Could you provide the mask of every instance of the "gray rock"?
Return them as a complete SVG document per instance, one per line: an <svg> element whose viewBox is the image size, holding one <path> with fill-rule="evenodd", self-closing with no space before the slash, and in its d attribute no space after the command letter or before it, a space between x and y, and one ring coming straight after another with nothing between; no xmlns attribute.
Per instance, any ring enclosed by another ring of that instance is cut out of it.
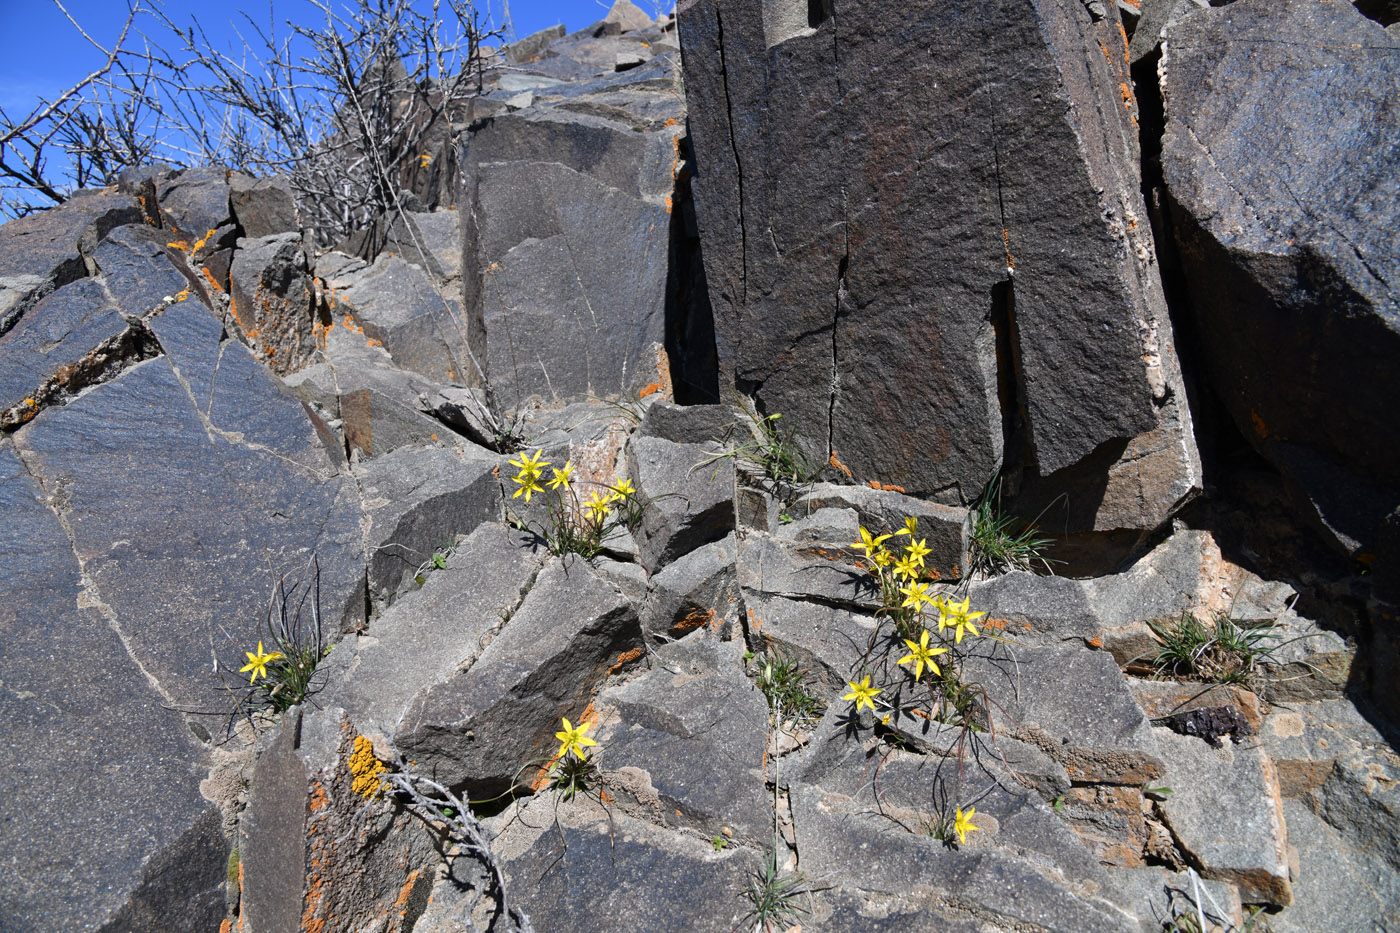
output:
<svg viewBox="0 0 1400 933"><path fill-rule="evenodd" d="M1259 742L1273 762L1282 794L1286 798L1309 796L1324 785L1332 775L1338 760L1342 758L1354 759L1363 755L1368 748L1382 748L1386 742L1373 726L1365 720L1350 700L1340 699L1295 704L1271 709L1258 730Z"/></svg>
<svg viewBox="0 0 1400 933"><path fill-rule="evenodd" d="M1184 925L1197 917L1197 906L1204 912L1207 922L1226 929L1243 927L1244 918L1238 890L1232 885L1218 881L1193 879L1188 875L1154 865L1131 869L1110 868L1109 873L1117 889L1123 893L1122 905L1139 917L1144 933L1152 933L1169 928L1174 921ZM1275 919L1271 916L1269 922L1272 928Z"/></svg>
<svg viewBox="0 0 1400 933"><path fill-rule="evenodd" d="M625 800L669 828L691 827L710 837L727 827L741 840L759 847L771 840L773 825L772 797L764 782L769 711L764 697L744 674L740 642L723 642L707 631L653 651L653 670L624 686L603 692L598 705L615 709L620 721L599 731L597 760L616 799Z"/></svg>
<svg viewBox="0 0 1400 933"><path fill-rule="evenodd" d="M219 810L199 793L207 752L123 643L123 627L135 620L111 615L99 589L83 578L79 555L41 485L8 443L0 443L0 542L7 556L0 569L0 587L8 596L0 605L0 661L6 671L0 691L0 767L5 775L6 827L0 838L0 926L19 931L113 928L203 931L215 928L224 914L223 891L227 852Z"/></svg>
<svg viewBox="0 0 1400 933"><path fill-rule="evenodd" d="M164 228L169 231L173 239L192 242L205 239L220 227L231 222L229 170L222 166L198 166L182 170L163 180L158 187L160 206Z"/></svg>
<svg viewBox="0 0 1400 933"><path fill-rule="evenodd" d="M1352 846L1367 854L1388 863L1393 870L1400 872L1400 840L1393 831L1400 818L1400 759L1390 744L1383 743L1363 744L1361 751L1339 757L1333 769L1311 802L1315 812L1345 835Z"/></svg>
<svg viewBox="0 0 1400 933"><path fill-rule="evenodd" d="M678 443L700 444L709 441L723 441L734 427L735 417L732 409L722 405L698 405L684 406L664 401L658 401L648 406L636 432L638 436L655 437Z"/></svg>
<svg viewBox="0 0 1400 933"><path fill-rule="evenodd" d="M9 222L0 227L0 289L4 292L0 305L0 335L10 329L28 307L55 289L92 272L86 259L111 230L126 224L141 223L141 209L133 197L110 190L79 190L59 207Z"/></svg>
<svg viewBox="0 0 1400 933"><path fill-rule="evenodd" d="M1109 654L1077 647L1019 645L1004 646L981 639L969 646L962 679L986 690L991 701L991 716L1000 733L1036 745L1061 763L1074 781L1141 785L1162 775L1164 764L1153 731L1135 700L1121 671Z"/></svg>
<svg viewBox="0 0 1400 933"><path fill-rule="evenodd" d="M816 602L802 601L745 592L746 624L751 646L755 651L777 650L798 662L811 673L818 691L827 694L845 691L845 685L865 663L876 629L874 618L867 614Z"/></svg>
<svg viewBox="0 0 1400 933"><path fill-rule="evenodd" d="M749 535L740 545L738 559L739 582L745 591L800 600L813 600L828 604L844 605L872 612L882 605L878 582L865 570L857 566L857 562L846 547L826 547L819 544L797 544L761 535Z"/></svg>
<svg viewBox="0 0 1400 933"><path fill-rule="evenodd" d="M483 343L473 342L505 404L516 408L534 398L553 403L586 397L635 398L643 388L669 380L659 352L665 341L671 211L683 111L675 86L675 67L669 54L659 65L637 68L616 77L536 89L532 106L482 122L464 140L462 148L464 224L464 306L473 327L484 327ZM570 49L565 38L551 46L551 53L598 57L598 67L612 72L617 53L590 38ZM637 49L640 41L609 39Z"/></svg>
<svg viewBox="0 0 1400 933"><path fill-rule="evenodd" d="M462 252L460 218L455 210L441 210L433 212L406 212L396 217L387 234L385 250L426 271L450 294L456 294L459 288L462 271Z"/></svg>
<svg viewBox="0 0 1400 933"><path fill-rule="evenodd" d="M508 891L539 930L574 930L580 933L650 933L659 929L684 933L729 933L743 924L751 906L743 894L748 880L759 867L759 857L750 849L736 846L718 853L708 840L659 828L618 813L609 814L593 800L559 804L556 825L553 795L538 795L525 805L495 843L504 860ZM568 856L559 859L561 845Z"/></svg>
<svg viewBox="0 0 1400 933"><path fill-rule="evenodd" d="M1210 0L1142 0L1142 12L1129 44L1129 54L1130 64L1135 65L1144 58L1156 55L1160 50L1167 27L1184 19L1196 11L1211 6Z"/></svg>
<svg viewBox="0 0 1400 933"><path fill-rule="evenodd" d="M1019 642L1052 644L1070 641L1087 642L1100 634L1102 630L1090 600L1087 581L1055 576L1041 576L1023 571L1014 571L990 579L972 583L968 595L972 610L986 612L986 619L1005 623L1005 633Z"/></svg>
<svg viewBox="0 0 1400 933"><path fill-rule="evenodd" d="M828 7L776 34L765 9L737 0L704 0L680 17L692 138L703 171L694 184L722 372L791 424L808 459L825 464L835 452L859 480L898 484L912 494L966 505L1022 443L1041 477L1090 462L1087 474L1063 474L1056 491L1073 493L1076 522L1087 530L1155 528L1200 481L1138 178L1134 102L1123 98L1126 64L1114 8L1097 18L1077 0L1035 4L1012 0L966 10L938 5L917 12L889 3L863 11L860 29L842 29ZM916 217L948 218L935 232ZM1153 464L1134 465L1131 457L1150 452Z"/></svg>
<svg viewBox="0 0 1400 933"><path fill-rule="evenodd" d="M633 437L627 447L628 471L645 506L640 523L634 532L643 565L654 573L666 564L704 544L718 540L734 530L734 469L732 461L727 459L708 465L701 464L716 451L715 445L676 444L656 438Z"/></svg>
<svg viewBox="0 0 1400 933"><path fill-rule="evenodd" d="M1173 836L1205 877L1230 882L1238 886L1245 902L1287 906L1292 900L1287 859L1288 838L1277 781L1267 755L1258 746L1236 746L1229 742L1216 749L1197 737L1180 736L1161 728L1153 730L1167 767L1159 782L1174 791L1157 805Z"/></svg>
<svg viewBox="0 0 1400 933"><path fill-rule="evenodd" d="M1352 928L1382 930L1396 927L1400 922L1400 880L1394 867L1353 848L1345 836L1340 835L1300 802L1286 799L1283 803L1283 814L1287 821L1292 849L1296 851L1296 865L1292 874L1293 904L1280 914L1269 918L1270 928L1280 933L1307 933L1344 923Z"/></svg>
<svg viewBox="0 0 1400 933"><path fill-rule="evenodd" d="M167 303L167 299L186 300L192 298L207 305L206 291L187 266L183 255L166 245L167 238L162 232L145 225L130 225L116 228L93 250L92 261L117 309L127 316L145 316Z"/></svg>
<svg viewBox="0 0 1400 933"><path fill-rule="evenodd" d="M535 775L526 767L532 762L549 759L557 747L554 735L562 717L578 722L588 699L610 673L624 669L642 655L642 634L632 605L583 561L571 560L547 564L524 601L492 642L465 672L419 691L393 737L395 745L448 786L468 785L474 792L528 785Z"/></svg>
<svg viewBox="0 0 1400 933"><path fill-rule="evenodd" d="M959 579L967 566L967 543L969 516L966 509L920 500L897 491L859 486L838 486L830 484L820 484L799 496L793 506L793 516L818 508L852 508L859 514L861 524L874 534L891 533L904 529L906 517L918 518L918 537L926 542L931 551L926 559L928 566L937 571L943 580Z"/></svg>
<svg viewBox="0 0 1400 933"><path fill-rule="evenodd" d="M1374 545L1380 523L1400 500L1400 467L1392 453L1400 442L1400 414L1388 402L1400 389L1393 361L1400 347L1400 259L1387 232L1396 224L1400 183L1385 157L1400 141L1400 119L1390 105L1394 40L1348 3L1244 1L1198 13L1169 28L1161 69L1166 112L1162 160L1176 236L1196 313L1205 370L1241 434L1293 484L1324 534L1353 555ZM1278 386L1272 376L1280 371L1299 375ZM1344 66L1333 50L1348 50ZM1267 50L1256 39L1268 34Z"/></svg>
<svg viewBox="0 0 1400 933"><path fill-rule="evenodd" d="M237 327L238 335L263 358L274 371L282 374L293 372L309 362L316 349L313 328L314 321L310 280L299 234L290 233L274 235L257 240L240 239L230 270L231 283L229 313Z"/></svg>
<svg viewBox="0 0 1400 933"><path fill-rule="evenodd" d="M399 257L385 255L367 267L353 265L324 277L329 307L338 325L363 336L370 346L383 346L398 367L418 373L433 382L480 384L471 353L467 353L470 325L462 317L459 303L438 289L423 270Z"/></svg>
<svg viewBox="0 0 1400 933"><path fill-rule="evenodd" d="M618 23L624 32L651 27L653 24L650 16L629 0L615 0L602 21L609 23Z"/></svg>
<svg viewBox="0 0 1400 933"><path fill-rule="evenodd" d="M255 644L275 584L285 573L291 581L305 572L313 552L319 561L320 610L324 635L331 641L340 628L364 619L364 578L359 499L350 478L339 473L300 404L279 394L272 380L240 344L229 343L220 363L208 414L201 412L166 358L146 360L62 406L48 409L14 435L18 448L64 518L83 564L92 599L120 628L127 649L170 704L204 709L216 684L209 669L211 651L228 659Z"/></svg>
<svg viewBox="0 0 1400 933"><path fill-rule="evenodd" d="M418 450L405 448L367 462L356 470L369 524L366 540L370 552L368 582L372 599L390 602L421 573L426 573L436 552L454 546L458 537L469 535L482 523L502 518L501 487L494 473L502 461L497 457L466 458L458 451L443 449Z"/></svg>
<svg viewBox="0 0 1400 933"><path fill-rule="evenodd" d="M733 534L720 541L699 547L669 564L651 578L651 594L642 619L643 628L649 634L663 634L670 638L678 638L702 628L727 637L734 631L739 621L740 605L738 582L735 566L738 550Z"/></svg>
<svg viewBox="0 0 1400 933"><path fill-rule="evenodd" d="M301 230L300 219L290 179L282 174L255 179L240 173L233 173L229 179L230 189L229 200L234 219L242 229L243 236L254 239Z"/></svg>
<svg viewBox="0 0 1400 933"><path fill-rule="evenodd" d="M802 542L820 542L845 546L860 540L859 531L860 525L859 514L852 508L818 508L810 514L783 524L781 516L775 533L777 537Z"/></svg>
<svg viewBox="0 0 1400 933"><path fill-rule="evenodd" d="M567 28L561 23L555 26L539 31L503 47L502 52L507 61L518 64L528 62L537 58L549 44L565 35ZM511 75L502 75L503 79Z"/></svg>

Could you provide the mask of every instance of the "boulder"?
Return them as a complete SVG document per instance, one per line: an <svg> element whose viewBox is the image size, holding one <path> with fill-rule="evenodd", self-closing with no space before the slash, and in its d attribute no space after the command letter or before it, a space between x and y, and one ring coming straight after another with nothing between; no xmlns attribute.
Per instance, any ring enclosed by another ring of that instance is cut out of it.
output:
<svg viewBox="0 0 1400 933"><path fill-rule="evenodd" d="M1161 67L1166 118L1161 164L1209 380L1243 437L1286 476L1323 534L1353 557L1370 552L1385 518L1400 502L1400 414L1389 402L1400 390L1394 359L1400 352L1400 263L1390 232L1400 220L1400 181L1387 154L1400 142L1400 117L1392 105L1394 39L1350 4L1317 0L1245 0L1196 14L1170 27Z"/></svg>
<svg viewBox="0 0 1400 933"><path fill-rule="evenodd" d="M734 535L729 535L725 539L699 547L669 564L652 577L650 595L642 620L644 630L650 635L660 634L670 638L679 638L701 628L729 638L739 621L740 605L738 583L735 567L738 551Z"/></svg>
<svg viewBox="0 0 1400 933"><path fill-rule="evenodd" d="M237 327L239 336L275 371L282 374L293 372L309 362L316 349L313 328L315 321L310 278L299 234L285 233L258 239L240 239L230 269L231 285L228 312Z"/></svg>
<svg viewBox="0 0 1400 933"><path fill-rule="evenodd" d="M644 505L640 523L634 530L642 562L653 574L666 564L702 545L718 540L734 530L734 469L732 460L724 459L705 465L705 461L718 451L715 445L678 444L651 437L633 437L627 445L628 472L634 481L639 499Z"/></svg>
<svg viewBox="0 0 1400 933"><path fill-rule="evenodd" d="M164 227L175 241L183 241L186 246L209 238L233 220L230 205L230 172L225 166L198 166L182 170L162 179L158 187L159 201Z"/></svg>
<svg viewBox="0 0 1400 933"><path fill-rule="evenodd" d="M840 486L818 483L797 498L792 507L792 515L797 516L820 508L847 508L856 510L862 525L875 534L893 533L904 528L907 518L917 518L917 537L926 542L931 552L926 558L927 565L937 571L943 580L955 580L962 576L967 566L969 515L967 509L941 505L912 497L895 490L856 486Z"/></svg>
<svg viewBox="0 0 1400 933"><path fill-rule="evenodd" d="M739 0L695 0L680 15L693 146L705 170L693 183L722 369L727 379L788 420L809 460L825 464L836 454L857 481L900 485L910 494L962 506L974 500L1003 461L1024 471L1035 498L1069 494L1072 509L1055 520L1072 533L1154 529L1200 485L1198 465L1138 179L1135 110L1116 10L1112 5L1011 0L977 6L865 4L854 22L837 17L827 5L787 20Z"/></svg>
<svg viewBox="0 0 1400 933"><path fill-rule="evenodd" d="M656 62L613 77L535 88L530 106L480 122L462 142L464 270L465 312L473 327L484 328L484 343L472 342L505 406L518 408L533 398L556 404L590 397L635 398L643 388L669 380L668 367L660 352L665 341L671 212L684 110L674 90L677 68L670 52ZM607 71L612 72L616 54L604 51ZM565 39L550 48L563 55Z"/></svg>
<svg viewBox="0 0 1400 933"><path fill-rule="evenodd" d="M534 766L553 755L561 717L581 722L584 709L609 674L625 669L642 656L641 631L632 605L582 560L572 559L548 563L523 601L498 634L466 671L420 691L398 725L392 741L424 771L448 786L468 786L477 794L530 786L536 775Z"/></svg>
<svg viewBox="0 0 1400 933"><path fill-rule="evenodd" d="M257 239L283 233L300 232L301 226L294 194L289 177L276 175L255 179L241 173L230 174L230 205L234 219L242 229L244 238Z"/></svg>

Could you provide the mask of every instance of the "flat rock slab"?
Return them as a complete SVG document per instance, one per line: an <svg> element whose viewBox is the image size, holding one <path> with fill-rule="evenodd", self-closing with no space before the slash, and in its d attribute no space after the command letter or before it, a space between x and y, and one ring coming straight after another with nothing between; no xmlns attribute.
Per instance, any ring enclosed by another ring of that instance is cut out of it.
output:
<svg viewBox="0 0 1400 933"><path fill-rule="evenodd" d="M256 643L275 583L284 575L297 580L317 556L323 634L330 639L345 625L363 618L363 558L359 497L352 480L338 471L300 404L280 394L265 370L237 343L224 355L208 415L201 413L166 357L147 360L61 407L48 409L14 435L20 452L66 522L95 599L123 631L128 648L173 704L199 709L208 707L217 682L209 671L211 652L231 660Z"/></svg>
<svg viewBox="0 0 1400 933"><path fill-rule="evenodd" d="M208 931L223 917L226 850L218 808L199 793L208 753L123 643L123 628L134 620L110 617L91 581L84 581L73 544L45 494L7 442L0 445L0 545L7 556L0 568L0 587L8 596L0 605L0 664L6 672L0 690L0 770L6 802L5 832L0 835L0 927L17 931L117 928ZM80 786L83 803L75 806L73 795Z"/></svg>
<svg viewBox="0 0 1400 933"><path fill-rule="evenodd" d="M1294 896L1292 905L1276 917L1269 917L1270 927L1280 933L1308 933L1335 927L1340 921L1359 929L1391 929L1400 926L1400 876L1394 867L1371 854L1354 849L1346 838L1322 820L1300 801L1285 800L1283 807L1297 861L1291 882Z"/></svg>
<svg viewBox="0 0 1400 933"><path fill-rule="evenodd" d="M830 484L819 484L802 494L793 505L792 514L796 517L820 508L847 508L856 510L861 524L874 534L893 533L904 529L906 518L917 518L917 538L925 541L930 550L925 562L945 580L955 580L962 576L967 566L969 515L966 509L917 499L897 491L859 486L838 486ZM906 537L891 543L907 543Z"/></svg>
<svg viewBox="0 0 1400 933"><path fill-rule="evenodd" d="M734 530L734 465L730 458L705 464L717 452L717 445L677 444L654 437L632 437L627 446L628 471L645 506L640 523L634 531L643 565L654 573L666 564L700 546L720 539Z"/></svg>
<svg viewBox="0 0 1400 933"><path fill-rule="evenodd" d="M1400 142L1400 117L1393 105L1395 38L1351 4L1314 0L1250 0L1193 14L1169 28L1161 68L1166 117L1162 163L1184 268L1195 307L1206 369L1241 434L1309 498L1320 526L1352 554L1373 546L1381 522L1400 500L1400 467L1392 453L1400 442L1400 413L1387 401L1400 391L1394 360L1400 351L1400 261L1391 234L1400 220L1400 186L1390 154ZM1295 372L1299 377L1275 385L1277 372Z"/></svg>
<svg viewBox="0 0 1400 933"><path fill-rule="evenodd" d="M652 652L653 670L626 685L600 694L598 705L615 709L620 721L599 731L598 762L617 799L629 799L655 821L672 828L691 827L710 837L728 828L736 838L760 847L773 836L772 796L765 783L764 774L769 714L765 698L744 674L741 642L723 642L709 632L698 633Z"/></svg>
<svg viewBox="0 0 1400 933"><path fill-rule="evenodd" d="M827 693L833 693L853 678L866 662L876 631L875 618L869 614L816 602L796 600L745 592L746 620L752 648L756 651L776 650L798 661Z"/></svg>
<svg viewBox="0 0 1400 933"><path fill-rule="evenodd" d="M739 621L740 603L737 573L734 566L739 552L733 535L720 541L700 547L671 563L650 579L651 590L643 617L643 627L649 634L662 633L671 638L679 638L701 627L728 637Z"/></svg>
<svg viewBox="0 0 1400 933"><path fill-rule="evenodd" d="M480 526L448 556L445 567L428 573L422 588L410 591L370 622L369 631L338 646L327 663L329 676L322 703L345 708L349 718L361 731L393 736L415 696L453 679L480 656L504 619L516 610L547 555L534 536L494 523Z"/></svg>
<svg viewBox="0 0 1400 933"><path fill-rule="evenodd" d="M1159 805L1166 824L1204 876L1237 884L1244 902L1287 906L1292 900L1287 859L1288 831L1284 821L1277 780L1267 754L1257 746L1225 744L1216 749L1197 737L1181 736L1161 728L1153 730L1167 767L1159 783L1174 790Z"/></svg>
<svg viewBox="0 0 1400 933"><path fill-rule="evenodd" d="M1075 782L1099 782L1140 785L1161 776L1164 766L1151 727L1134 699L1123 674L1109 653L1076 647L1018 645L1004 647L983 639L963 646L968 652L962 679L987 690L993 720L1006 735L1037 745L1062 764Z"/></svg>
<svg viewBox="0 0 1400 933"><path fill-rule="evenodd" d="M739 549L738 558L739 581L744 590L791 599L812 600L873 612L881 606L878 581L859 565L858 560L847 546L832 547L820 544L799 544L757 534L746 536Z"/></svg>
<svg viewBox="0 0 1400 933"><path fill-rule="evenodd" d="M1357 757L1368 749L1383 748L1386 744L1384 738L1358 711L1352 701L1342 699L1292 704L1271 710L1258 729L1258 741L1273 760L1282 793L1284 797L1302 797L1319 788L1331 777L1338 759Z"/></svg>
<svg viewBox="0 0 1400 933"><path fill-rule="evenodd" d="M548 563L525 598L498 635L465 672L420 691L392 737L396 746L445 785L500 790L529 784L536 775L526 767L530 762L547 761L556 750L561 717L578 723L590 698L609 674L626 669L642 656L641 631L633 606L585 562L573 559Z"/></svg>
<svg viewBox="0 0 1400 933"><path fill-rule="evenodd" d="M366 538L371 551L367 580L372 598L391 601L421 573L427 573L436 552L453 548L458 537L468 535L483 523L502 518L501 487L495 473L504 458L489 456L484 450L479 457L469 459L456 450L404 448L372 460L356 470L370 526Z"/></svg>
<svg viewBox="0 0 1400 933"><path fill-rule="evenodd" d="M556 827L553 800L546 794L533 799L496 839L495 849L505 864L507 887L514 903L525 911L537 930L570 930L582 933L649 933L660 929L699 933L727 933L743 925L751 904L743 895L748 880L759 867L759 857L753 850L736 846L718 853L708 840L659 828L613 811L610 815L595 800L560 805Z"/></svg>

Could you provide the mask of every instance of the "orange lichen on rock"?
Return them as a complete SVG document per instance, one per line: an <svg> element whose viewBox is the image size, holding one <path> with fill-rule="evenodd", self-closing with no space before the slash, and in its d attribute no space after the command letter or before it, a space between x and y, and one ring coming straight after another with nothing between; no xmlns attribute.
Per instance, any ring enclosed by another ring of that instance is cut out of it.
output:
<svg viewBox="0 0 1400 933"><path fill-rule="evenodd" d="M853 473L849 468L842 463L838 457L836 452L832 450L829 458L829 462L832 467L840 471L849 479L854 481Z"/></svg>
<svg viewBox="0 0 1400 933"><path fill-rule="evenodd" d="M1130 61L1129 48L1129 40L1124 26L1120 21L1117 25L1121 37L1123 46L1123 59L1126 64ZM1129 3L1135 6L1139 5L1140 0L1128 0Z"/></svg>
<svg viewBox="0 0 1400 933"><path fill-rule="evenodd" d="M717 630L720 623L719 617L713 608L704 610L697 608L693 609L679 622L672 627L673 631L680 634L686 634L707 625L712 629Z"/></svg>
<svg viewBox="0 0 1400 933"><path fill-rule="evenodd" d="M654 381L642 388L639 392L639 398L646 398L655 393L662 391L662 386L660 382Z"/></svg>
<svg viewBox="0 0 1400 933"><path fill-rule="evenodd" d="M868 484L870 488L881 491L891 491L906 494L905 488L901 486L893 484L884 484L877 480L870 480Z"/></svg>
<svg viewBox="0 0 1400 933"><path fill-rule="evenodd" d="M1009 228L1003 227L1002 231L1005 255L1006 263L1008 270L1015 270L1015 265L1014 258L1010 252L1009 245Z"/></svg>
<svg viewBox="0 0 1400 933"><path fill-rule="evenodd" d="M615 674L624 667L642 656L644 650L639 647L619 654L617 660L608 670L609 675ZM592 708L591 703L589 707L585 712L585 722L588 713Z"/></svg>

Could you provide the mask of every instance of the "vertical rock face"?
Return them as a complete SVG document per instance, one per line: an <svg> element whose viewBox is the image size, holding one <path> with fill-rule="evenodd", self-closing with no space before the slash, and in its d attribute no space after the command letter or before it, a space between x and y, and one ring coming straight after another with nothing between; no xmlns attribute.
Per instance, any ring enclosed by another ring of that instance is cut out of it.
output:
<svg viewBox="0 0 1400 933"><path fill-rule="evenodd" d="M679 11L694 145L700 166L695 192L722 371L766 410L782 412L808 454L825 463L834 453L861 481L875 479L953 504L970 501L1003 462L1019 461L1040 477L1091 463L1091 478L1066 473L1067 483L1094 486L1070 523L1072 531L1152 527L1197 485L1198 468L1139 189L1134 110L1123 35L1114 13L1068 0L933 3L917 10L889 2L809 4L694 0Z"/></svg>
<svg viewBox="0 0 1400 933"><path fill-rule="evenodd" d="M466 136L461 156L465 186L458 202L464 215L465 310L469 319L484 322L488 376L504 404L513 407L533 397L549 402L630 395L658 380L659 354L664 341L673 197L685 111L672 52L621 73L592 61L599 44L568 45L565 39L549 63L566 62L599 76L566 84L541 74L505 75L500 82L516 92L503 112L479 122ZM652 53L638 38L627 46Z"/></svg>
<svg viewBox="0 0 1400 933"><path fill-rule="evenodd" d="M1395 93L1396 39L1349 4L1299 0L1268 2L1243 1L1217 10L1199 11L1168 30L1161 70L1167 122L1163 146L1163 169L1211 383L1245 437L1304 492L1327 531L1347 552L1360 553L1374 546L1379 526L1400 501L1400 416L1393 401L1400 390L1400 252L1394 247L1400 200L1395 154L1400 150L1400 112Z"/></svg>

